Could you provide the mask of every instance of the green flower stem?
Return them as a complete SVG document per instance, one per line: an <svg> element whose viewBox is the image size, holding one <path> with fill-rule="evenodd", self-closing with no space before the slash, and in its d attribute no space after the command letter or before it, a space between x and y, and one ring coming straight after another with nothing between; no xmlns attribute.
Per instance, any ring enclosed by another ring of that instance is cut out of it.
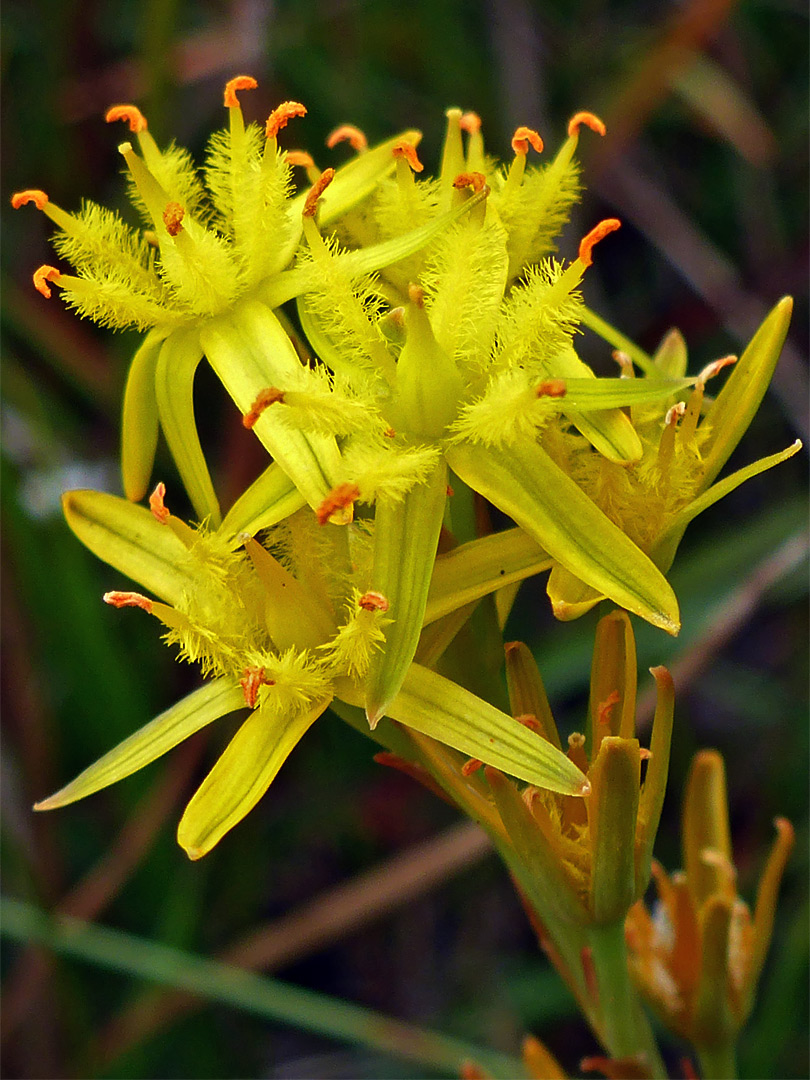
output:
<svg viewBox="0 0 810 1080"><path fill-rule="evenodd" d="M3 897L0 901L2 935L19 942L40 944L61 953L111 970L190 992L271 1020L409 1060L430 1070L458 1077L463 1061L472 1061L495 1077L513 1078L525 1075L521 1062L507 1055L416 1027L336 999L135 936L66 917L53 920L47 913L25 902Z"/></svg>
<svg viewBox="0 0 810 1080"><path fill-rule="evenodd" d="M650 356L632 341L586 306L583 306L581 313L581 322L587 326L615 348L627 354L636 365L647 375L660 375L661 373Z"/></svg>
<svg viewBox="0 0 810 1080"><path fill-rule="evenodd" d="M737 1074L735 1046L732 1041L715 1047L695 1047L699 1060L701 1076L706 1080L736 1080Z"/></svg>
<svg viewBox="0 0 810 1080"><path fill-rule="evenodd" d="M587 934L594 966L599 998L600 1026L599 1035L610 1055L615 1058L633 1057L640 1054L646 1057L655 1078L666 1078L667 1073L658 1051L652 1031L630 978L624 934L623 920L613 924L589 928Z"/></svg>

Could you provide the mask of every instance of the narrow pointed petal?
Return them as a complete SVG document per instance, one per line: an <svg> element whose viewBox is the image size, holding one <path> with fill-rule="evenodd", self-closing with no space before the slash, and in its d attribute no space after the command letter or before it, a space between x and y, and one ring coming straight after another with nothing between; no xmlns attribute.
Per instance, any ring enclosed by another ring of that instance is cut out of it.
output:
<svg viewBox="0 0 810 1080"><path fill-rule="evenodd" d="M598 923L608 924L623 920L636 897L635 884L635 832L639 798L640 754L637 740L610 736L602 740L598 754L589 771L593 792L588 804L592 864L591 873L590 907L594 918Z"/></svg>
<svg viewBox="0 0 810 1080"><path fill-rule="evenodd" d="M776 818L774 824L777 830L777 835L770 853L758 887L754 916L751 964L748 977L748 994L752 997L767 954L771 939L778 892L783 874L795 843L795 833L791 824L786 818Z"/></svg>
<svg viewBox="0 0 810 1080"><path fill-rule="evenodd" d="M558 563L553 565L548 579L546 591L555 617L559 620L565 622L577 619L589 611L605 597Z"/></svg>
<svg viewBox="0 0 810 1080"><path fill-rule="evenodd" d="M187 806L178 827L177 836L178 842L192 860L199 859L212 849L229 830L245 817L261 798L291 752L312 724L323 712L330 702L326 698L311 708L279 719L273 716L269 709L256 708L239 729Z"/></svg>
<svg viewBox="0 0 810 1080"><path fill-rule="evenodd" d="M261 392L272 386L283 386L286 380L300 374L300 362L288 337L279 321L267 307L253 300L246 300L235 306L229 314L210 320L201 332L201 342L208 360L243 415L248 414ZM340 455L334 437L303 433L286 426L273 411L272 406L260 415L252 429L311 506L317 509L333 487Z"/></svg>
<svg viewBox="0 0 810 1080"><path fill-rule="evenodd" d="M155 458L159 427L158 407L155 392L155 374L158 356L163 342L164 332L152 331L146 337L134 355L128 372L124 395L122 421L121 466L123 486L127 499L136 502L144 498L148 490Z"/></svg>
<svg viewBox="0 0 810 1080"><path fill-rule="evenodd" d="M388 600L388 616L393 620L386 629L386 643L374 659L366 684L366 712L373 727L399 692L419 641L446 501L447 472L442 462L423 483L417 485L400 501L378 500L375 518L372 588Z"/></svg>
<svg viewBox="0 0 810 1080"><path fill-rule="evenodd" d="M658 372L666 378L679 379L685 377L688 365L688 355L686 343L681 333L677 328L673 328L665 336L652 358Z"/></svg>
<svg viewBox="0 0 810 1080"><path fill-rule="evenodd" d="M335 630L334 621L301 584L280 562L255 540L246 539L245 548L265 589L265 608L268 631L279 652L292 647L298 650L314 649L323 644Z"/></svg>
<svg viewBox="0 0 810 1080"><path fill-rule="evenodd" d="M244 706L244 697L240 686L232 678L222 678L207 683L164 712L125 740L85 770L71 782L53 795L35 805L35 810L49 810L64 806L90 795L132 774L150 763L208 724Z"/></svg>
<svg viewBox="0 0 810 1080"><path fill-rule="evenodd" d="M671 675L664 666L649 669L656 680L657 700L650 745L650 757L647 764L645 779L640 794L637 833L636 894L642 895L648 884L651 870L652 854L666 791L674 713L674 686Z"/></svg>
<svg viewBox="0 0 810 1080"><path fill-rule="evenodd" d="M524 643L516 641L505 644L506 673L510 707L514 716L530 715L535 717L541 727L543 736L558 749L562 750L562 746L539 669L532 653Z"/></svg>
<svg viewBox="0 0 810 1080"><path fill-rule="evenodd" d="M694 1008L690 1041L697 1047L717 1047L735 1039L738 1023L731 1010L730 1002L732 979L729 963L731 954L730 937L732 927L734 899L727 897L715 896L708 900L701 913L702 935L702 958L699 989Z"/></svg>
<svg viewBox="0 0 810 1080"><path fill-rule="evenodd" d="M676 597L665 578L642 551L603 514L580 488L551 459L539 445L502 450L464 444L450 448L446 454L451 467L469 485L481 493L531 535L554 558L583 581L630 611L674 635L680 627Z"/></svg>
<svg viewBox="0 0 810 1080"><path fill-rule="evenodd" d="M194 584L188 568L187 549L172 529L157 521L149 510L107 493L80 490L65 493L61 501L67 523L76 536L97 556L170 604L176 604Z"/></svg>
<svg viewBox="0 0 810 1080"><path fill-rule="evenodd" d="M525 1037L522 1046L522 1055L527 1074L535 1080L567 1080L567 1075L555 1057L541 1041L532 1035Z"/></svg>
<svg viewBox="0 0 810 1080"><path fill-rule="evenodd" d="M194 415L193 386L196 370L202 357L197 330L182 330L171 334L163 344L156 367L155 380L156 397L162 428L190 501L200 521L208 519L213 527L219 526L221 518L220 509L200 442Z"/></svg>
<svg viewBox="0 0 810 1080"><path fill-rule="evenodd" d="M604 378L564 378L566 393L561 400L566 412L588 412L592 410L612 410L664 400L685 390L695 384L695 379L653 379Z"/></svg>
<svg viewBox="0 0 810 1080"><path fill-rule="evenodd" d="M552 565L552 560L533 538L521 529L509 529L458 546L451 551L437 557L433 571L424 619L426 625L463 606L506 585L544 571Z"/></svg>
<svg viewBox="0 0 810 1080"><path fill-rule="evenodd" d="M406 676L400 693L386 711L390 717L459 751L536 786L569 795L584 795L589 789L586 777L568 758L547 741L491 705L443 677L417 664L412 664Z"/></svg>
<svg viewBox="0 0 810 1080"><path fill-rule="evenodd" d="M277 463L273 463L247 488L226 514L219 531L223 535L236 540L243 534L255 536L258 531L276 524L304 506L306 502L292 481Z"/></svg>
<svg viewBox="0 0 810 1080"><path fill-rule="evenodd" d="M704 486L708 486L718 474L748 427L761 402L769 384L787 334L794 303L790 297L784 297L776 305L763 322L737 362L723 387L702 422L710 432L709 439L704 449Z"/></svg>

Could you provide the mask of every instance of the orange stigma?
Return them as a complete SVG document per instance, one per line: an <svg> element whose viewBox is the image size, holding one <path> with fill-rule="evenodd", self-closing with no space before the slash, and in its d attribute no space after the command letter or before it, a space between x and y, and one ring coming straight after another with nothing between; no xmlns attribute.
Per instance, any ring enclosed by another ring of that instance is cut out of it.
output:
<svg viewBox="0 0 810 1080"><path fill-rule="evenodd" d="M588 111L579 111L573 115L569 121L567 130L569 137L577 134L582 123L601 136L606 136L606 127L600 118L594 114Z"/></svg>
<svg viewBox="0 0 810 1080"><path fill-rule="evenodd" d="M283 129L292 118L305 116L307 112L306 108L303 104L292 101L287 101L280 104L270 115L266 123L265 136L269 139L275 137L281 129Z"/></svg>
<svg viewBox="0 0 810 1080"><path fill-rule="evenodd" d="M585 267L592 265L592 251L595 245L601 241L605 236L621 227L621 222L617 219L613 218L603 220L582 239L579 246L578 257Z"/></svg>
<svg viewBox="0 0 810 1080"><path fill-rule="evenodd" d="M223 103L225 107L232 108L239 107L239 102L235 92L242 90L256 89L258 85L257 82L253 77L246 75L241 75L235 77L227 82L224 89L224 96Z"/></svg>
<svg viewBox="0 0 810 1080"><path fill-rule="evenodd" d="M471 172L469 173L461 173L453 180L453 188L462 189L466 187L472 187L476 194L483 190L487 180L482 172Z"/></svg>
<svg viewBox="0 0 810 1080"><path fill-rule="evenodd" d="M170 516L170 510L164 505L164 500L166 492L165 484L159 481L149 498L150 510L155 519L161 524L165 524Z"/></svg>
<svg viewBox="0 0 810 1080"><path fill-rule="evenodd" d="M411 143L405 140L400 140L393 146L392 151L395 158L404 158L414 172L419 172L423 171L424 167L417 155L415 146Z"/></svg>
<svg viewBox="0 0 810 1080"><path fill-rule="evenodd" d="M545 397L556 398L560 398L565 396L567 392L566 384L564 380L559 378L552 378L539 383L535 390L537 398Z"/></svg>
<svg viewBox="0 0 810 1080"><path fill-rule="evenodd" d="M387 612L389 609L389 601L383 594L377 591L368 591L359 598L358 603L361 609L371 612L376 611Z"/></svg>
<svg viewBox="0 0 810 1080"><path fill-rule="evenodd" d="M169 202L163 212L163 221L167 231L171 237L177 236L182 229L182 223L185 213L184 208L177 202Z"/></svg>
<svg viewBox="0 0 810 1080"><path fill-rule="evenodd" d="M343 124L333 130L327 138L326 143L327 148L331 149L342 142L347 141L352 149L358 152L365 150L368 146L368 142L366 136L360 129L353 125L349 124Z"/></svg>
<svg viewBox="0 0 810 1080"><path fill-rule="evenodd" d="M273 404L279 402L284 403L284 392L277 388L271 387L260 391L248 412L243 415L243 426L248 429L252 429L264 411Z"/></svg>
<svg viewBox="0 0 810 1080"><path fill-rule="evenodd" d="M537 153L541 153L544 145L542 139L536 131L525 126L519 126L516 130L511 141L511 145L513 150L516 154L527 155L529 143Z"/></svg>
<svg viewBox="0 0 810 1080"><path fill-rule="evenodd" d="M153 607L153 602L148 598L136 592L122 591L108 591L103 596L103 601L108 604L117 608L126 607L138 607L151 614Z"/></svg>
<svg viewBox="0 0 810 1080"><path fill-rule="evenodd" d="M306 199L303 214L304 217L314 217L317 211L318 202L322 194L332 181L335 175L335 170L327 167L312 187Z"/></svg>
<svg viewBox="0 0 810 1080"><path fill-rule="evenodd" d="M473 111L468 111L461 116L459 123L461 129L469 134L479 134L481 127L481 119L479 115Z"/></svg>
<svg viewBox="0 0 810 1080"><path fill-rule="evenodd" d="M36 289L46 298L51 298L52 292L49 287L48 282L58 283L61 274L57 268L49 265L42 265L33 273L33 282Z"/></svg>
<svg viewBox="0 0 810 1080"><path fill-rule="evenodd" d="M307 169L314 167L314 161L311 155L305 151L297 150L287 151L286 157L288 164L292 166L301 166Z"/></svg>
<svg viewBox="0 0 810 1080"><path fill-rule="evenodd" d="M325 525L329 519L336 511L345 509L354 503L360 496L360 491L356 484L349 482L335 486L316 510L316 515L319 525Z"/></svg>
<svg viewBox="0 0 810 1080"><path fill-rule="evenodd" d="M129 125L131 133L138 133L147 129L147 123L146 119L137 107L133 105L124 104L110 107L105 114L105 121L109 123L120 120L125 120Z"/></svg>
<svg viewBox="0 0 810 1080"><path fill-rule="evenodd" d="M15 210L26 204L33 202L38 210L43 210L44 206L48 203L49 199L46 193L38 189L28 189L12 194L11 205Z"/></svg>

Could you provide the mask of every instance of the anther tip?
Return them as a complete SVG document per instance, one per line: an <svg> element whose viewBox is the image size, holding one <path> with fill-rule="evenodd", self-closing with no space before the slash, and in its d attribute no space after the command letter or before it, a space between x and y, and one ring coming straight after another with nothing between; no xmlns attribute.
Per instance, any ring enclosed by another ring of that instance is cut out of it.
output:
<svg viewBox="0 0 810 1080"><path fill-rule="evenodd" d="M303 217L314 217L317 211L318 202L323 193L335 177L335 170L332 168L326 168L319 178L312 186L309 193L306 198L303 213Z"/></svg>
<svg viewBox="0 0 810 1080"><path fill-rule="evenodd" d="M538 153L542 152L544 144L540 136L536 131L525 126L519 126L516 130L510 143L515 154L527 155L529 144Z"/></svg>
<svg viewBox="0 0 810 1080"><path fill-rule="evenodd" d="M423 172L424 166L418 158L415 146L410 142L404 139L400 139L393 147L392 152L395 158L404 158L410 167L415 172Z"/></svg>
<svg viewBox="0 0 810 1080"><path fill-rule="evenodd" d="M326 139L326 144L327 148L332 149L341 142L347 141L351 148L358 152L364 151L368 147L368 142L364 133L357 126L350 124L342 124L333 130Z"/></svg>
<svg viewBox="0 0 810 1080"><path fill-rule="evenodd" d="M473 111L468 111L461 116L459 121L461 129L469 134L479 134L482 124L480 116Z"/></svg>
<svg viewBox="0 0 810 1080"><path fill-rule="evenodd" d="M105 121L109 123L114 121L123 120L127 122L132 133L138 133L147 129L147 120L136 106L128 104L110 106L105 115Z"/></svg>
<svg viewBox="0 0 810 1080"><path fill-rule="evenodd" d="M621 223L618 219L612 218L603 220L580 241L578 256L581 262L587 267L592 265L592 250L605 236L621 227Z"/></svg>
<svg viewBox="0 0 810 1080"><path fill-rule="evenodd" d="M11 198L11 205L15 210L26 204L33 202L38 210L42 210L49 200L47 194L43 191L39 189L27 189L13 194Z"/></svg>
<svg viewBox="0 0 810 1080"><path fill-rule="evenodd" d="M281 129L283 129L292 118L306 116L307 110L303 104L293 101L284 101L272 111L266 123L265 134L267 139L275 137Z"/></svg>
<svg viewBox="0 0 810 1080"><path fill-rule="evenodd" d="M240 75L233 78L227 82L224 89L223 102L224 106L230 108L239 107L239 102L235 92L241 90L255 89L258 85L257 81L252 77L247 75Z"/></svg>
<svg viewBox="0 0 810 1080"><path fill-rule="evenodd" d="M590 111L579 111L573 115L569 121L567 130L569 137L578 134L580 126L583 124L601 136L606 136L606 128L602 120Z"/></svg>
<svg viewBox="0 0 810 1080"><path fill-rule="evenodd" d="M52 294L48 282L58 283L58 279L61 277L60 271L55 267L48 265L42 265L33 273L33 282L36 289L46 298L50 298Z"/></svg>

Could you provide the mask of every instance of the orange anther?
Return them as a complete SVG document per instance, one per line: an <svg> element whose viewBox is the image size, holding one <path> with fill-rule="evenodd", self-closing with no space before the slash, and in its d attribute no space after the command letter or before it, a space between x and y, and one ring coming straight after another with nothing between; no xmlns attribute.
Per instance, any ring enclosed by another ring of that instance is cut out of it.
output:
<svg viewBox="0 0 810 1080"><path fill-rule="evenodd" d="M408 294L410 302L419 308L424 308L424 289L419 285L411 282L408 287Z"/></svg>
<svg viewBox="0 0 810 1080"><path fill-rule="evenodd" d="M466 777L471 775L481 768L483 766L483 762L478 759L472 758L467 760L461 768L462 775Z"/></svg>
<svg viewBox="0 0 810 1080"><path fill-rule="evenodd" d="M564 397L567 392L567 387L565 381L559 378L553 378L541 382L535 389L535 393L538 398L545 397L557 398Z"/></svg>
<svg viewBox="0 0 810 1080"><path fill-rule="evenodd" d="M253 89L257 88L257 82L253 77L246 75L241 75L235 77L227 82L224 89L224 106L230 108L239 107L239 102L235 91Z"/></svg>
<svg viewBox="0 0 810 1080"><path fill-rule="evenodd" d="M580 242L578 255L581 262L587 267L592 265L592 251L594 246L610 233L620 228L621 222L617 219L605 219L592 229Z"/></svg>
<svg viewBox="0 0 810 1080"><path fill-rule="evenodd" d="M724 368L737 362L737 355L730 354L708 364L698 375L697 382L703 384L709 379L714 377Z"/></svg>
<svg viewBox="0 0 810 1080"><path fill-rule="evenodd" d="M542 727L537 718L532 714L525 714L514 717L521 725L534 732L542 735Z"/></svg>
<svg viewBox="0 0 810 1080"><path fill-rule="evenodd" d="M448 498L454 497L455 493L453 488L448 484L446 487L446 494Z"/></svg>
<svg viewBox="0 0 810 1080"><path fill-rule="evenodd" d="M316 510L317 522L323 526L335 512L346 508L354 503L360 497L360 491L356 484L349 482L335 486Z"/></svg>
<svg viewBox="0 0 810 1080"><path fill-rule="evenodd" d="M128 123L131 132L136 134L147 129L147 122L144 116L136 106L125 104L110 107L105 114L105 121L109 123L120 120L124 120Z"/></svg>
<svg viewBox="0 0 810 1080"><path fill-rule="evenodd" d="M49 265L42 265L33 273L33 282L36 289L46 298L50 298L52 294L51 290L48 285L48 282L58 283L59 279L61 275L57 268Z"/></svg>
<svg viewBox="0 0 810 1080"><path fill-rule="evenodd" d="M368 142L365 135L360 129L353 125L349 124L343 124L333 130L327 138L326 145L330 150L341 142L348 141L352 149L359 152L367 148Z"/></svg>
<svg viewBox="0 0 810 1080"><path fill-rule="evenodd" d="M516 130L511 141L512 150L517 154L527 155L529 143L537 153L542 152L544 143L537 132L525 126L519 126Z"/></svg>
<svg viewBox="0 0 810 1080"><path fill-rule="evenodd" d="M184 209L178 202L169 202L163 212L163 221L167 231L171 237L177 236L182 229L182 223L185 213Z"/></svg>
<svg viewBox="0 0 810 1080"><path fill-rule="evenodd" d="M136 592L122 591L109 591L102 596L105 603L118 608L130 606L134 607L138 607L144 610L148 613L151 613L153 608L153 602L148 598Z"/></svg>
<svg viewBox="0 0 810 1080"><path fill-rule="evenodd" d="M579 111L570 118L567 130L569 137L577 134L581 125L584 124L601 136L606 136L606 127L599 117L588 111Z"/></svg>
<svg viewBox="0 0 810 1080"><path fill-rule="evenodd" d="M278 132L286 126L290 119L297 117L306 115L307 110L303 104L292 101L287 101L280 104L270 115L266 123L265 135L268 139L276 136Z"/></svg>
<svg viewBox="0 0 810 1080"><path fill-rule="evenodd" d="M405 140L400 140L393 146L392 151L395 158L404 158L414 172L419 172L423 171L424 167L417 155L415 146L411 143Z"/></svg>
<svg viewBox="0 0 810 1080"><path fill-rule="evenodd" d="M332 181L335 175L335 170L332 168L326 168L319 178L313 185L306 199L303 214L304 217L314 217L317 211L318 202L322 194Z"/></svg>
<svg viewBox="0 0 810 1080"><path fill-rule="evenodd" d="M273 686L275 681L265 677L265 671L264 667L248 667L244 669L243 677L240 680L240 685L242 689L246 705L250 708L255 708L257 701L259 688L263 685Z"/></svg>
<svg viewBox="0 0 810 1080"><path fill-rule="evenodd" d="M479 115L473 111L468 111L462 115L459 122L461 130L471 134L477 134L481 128L481 119Z"/></svg>
<svg viewBox="0 0 810 1080"><path fill-rule="evenodd" d="M264 411L270 406L275 403L284 403L284 392L276 387L269 387L259 392L250 409L247 413L243 415L243 426L248 429L252 429Z"/></svg>
<svg viewBox="0 0 810 1080"><path fill-rule="evenodd" d="M33 202L38 210L42 210L49 200L46 193L38 189L28 189L12 194L11 205L15 210L26 204Z"/></svg>
<svg viewBox="0 0 810 1080"><path fill-rule="evenodd" d="M479 172L473 172L469 173L461 173L453 180L453 187L460 189L471 186L475 193L482 191L486 183L486 179L483 173Z"/></svg>
<svg viewBox="0 0 810 1080"><path fill-rule="evenodd" d="M149 498L149 503L152 514L159 523L165 524L171 515L169 509L165 506L164 501L166 490L164 482L159 482L152 493Z"/></svg>
<svg viewBox="0 0 810 1080"><path fill-rule="evenodd" d="M366 592L359 598L358 603L361 608L366 611L376 611L387 612L390 605L388 599L380 592L371 590Z"/></svg>
<svg viewBox="0 0 810 1080"><path fill-rule="evenodd" d="M684 415L686 411L686 402L678 402L667 411L665 418L665 426L676 426L678 422Z"/></svg>
<svg viewBox="0 0 810 1080"><path fill-rule="evenodd" d="M620 700L620 696L618 691L614 690L605 701L598 704L597 711L597 720L600 725L609 725L613 710Z"/></svg>
<svg viewBox="0 0 810 1080"><path fill-rule="evenodd" d="M314 167L314 161L310 154L304 151L296 150L287 151L286 158L289 165L296 166L301 166L308 169Z"/></svg>
<svg viewBox="0 0 810 1080"><path fill-rule="evenodd" d="M392 439L396 437L396 433L395 428L389 427L383 431L383 436L387 438Z"/></svg>
<svg viewBox="0 0 810 1080"><path fill-rule="evenodd" d="M639 756L641 761L647 761L651 760L653 755L651 749L641 747L639 750Z"/></svg>

